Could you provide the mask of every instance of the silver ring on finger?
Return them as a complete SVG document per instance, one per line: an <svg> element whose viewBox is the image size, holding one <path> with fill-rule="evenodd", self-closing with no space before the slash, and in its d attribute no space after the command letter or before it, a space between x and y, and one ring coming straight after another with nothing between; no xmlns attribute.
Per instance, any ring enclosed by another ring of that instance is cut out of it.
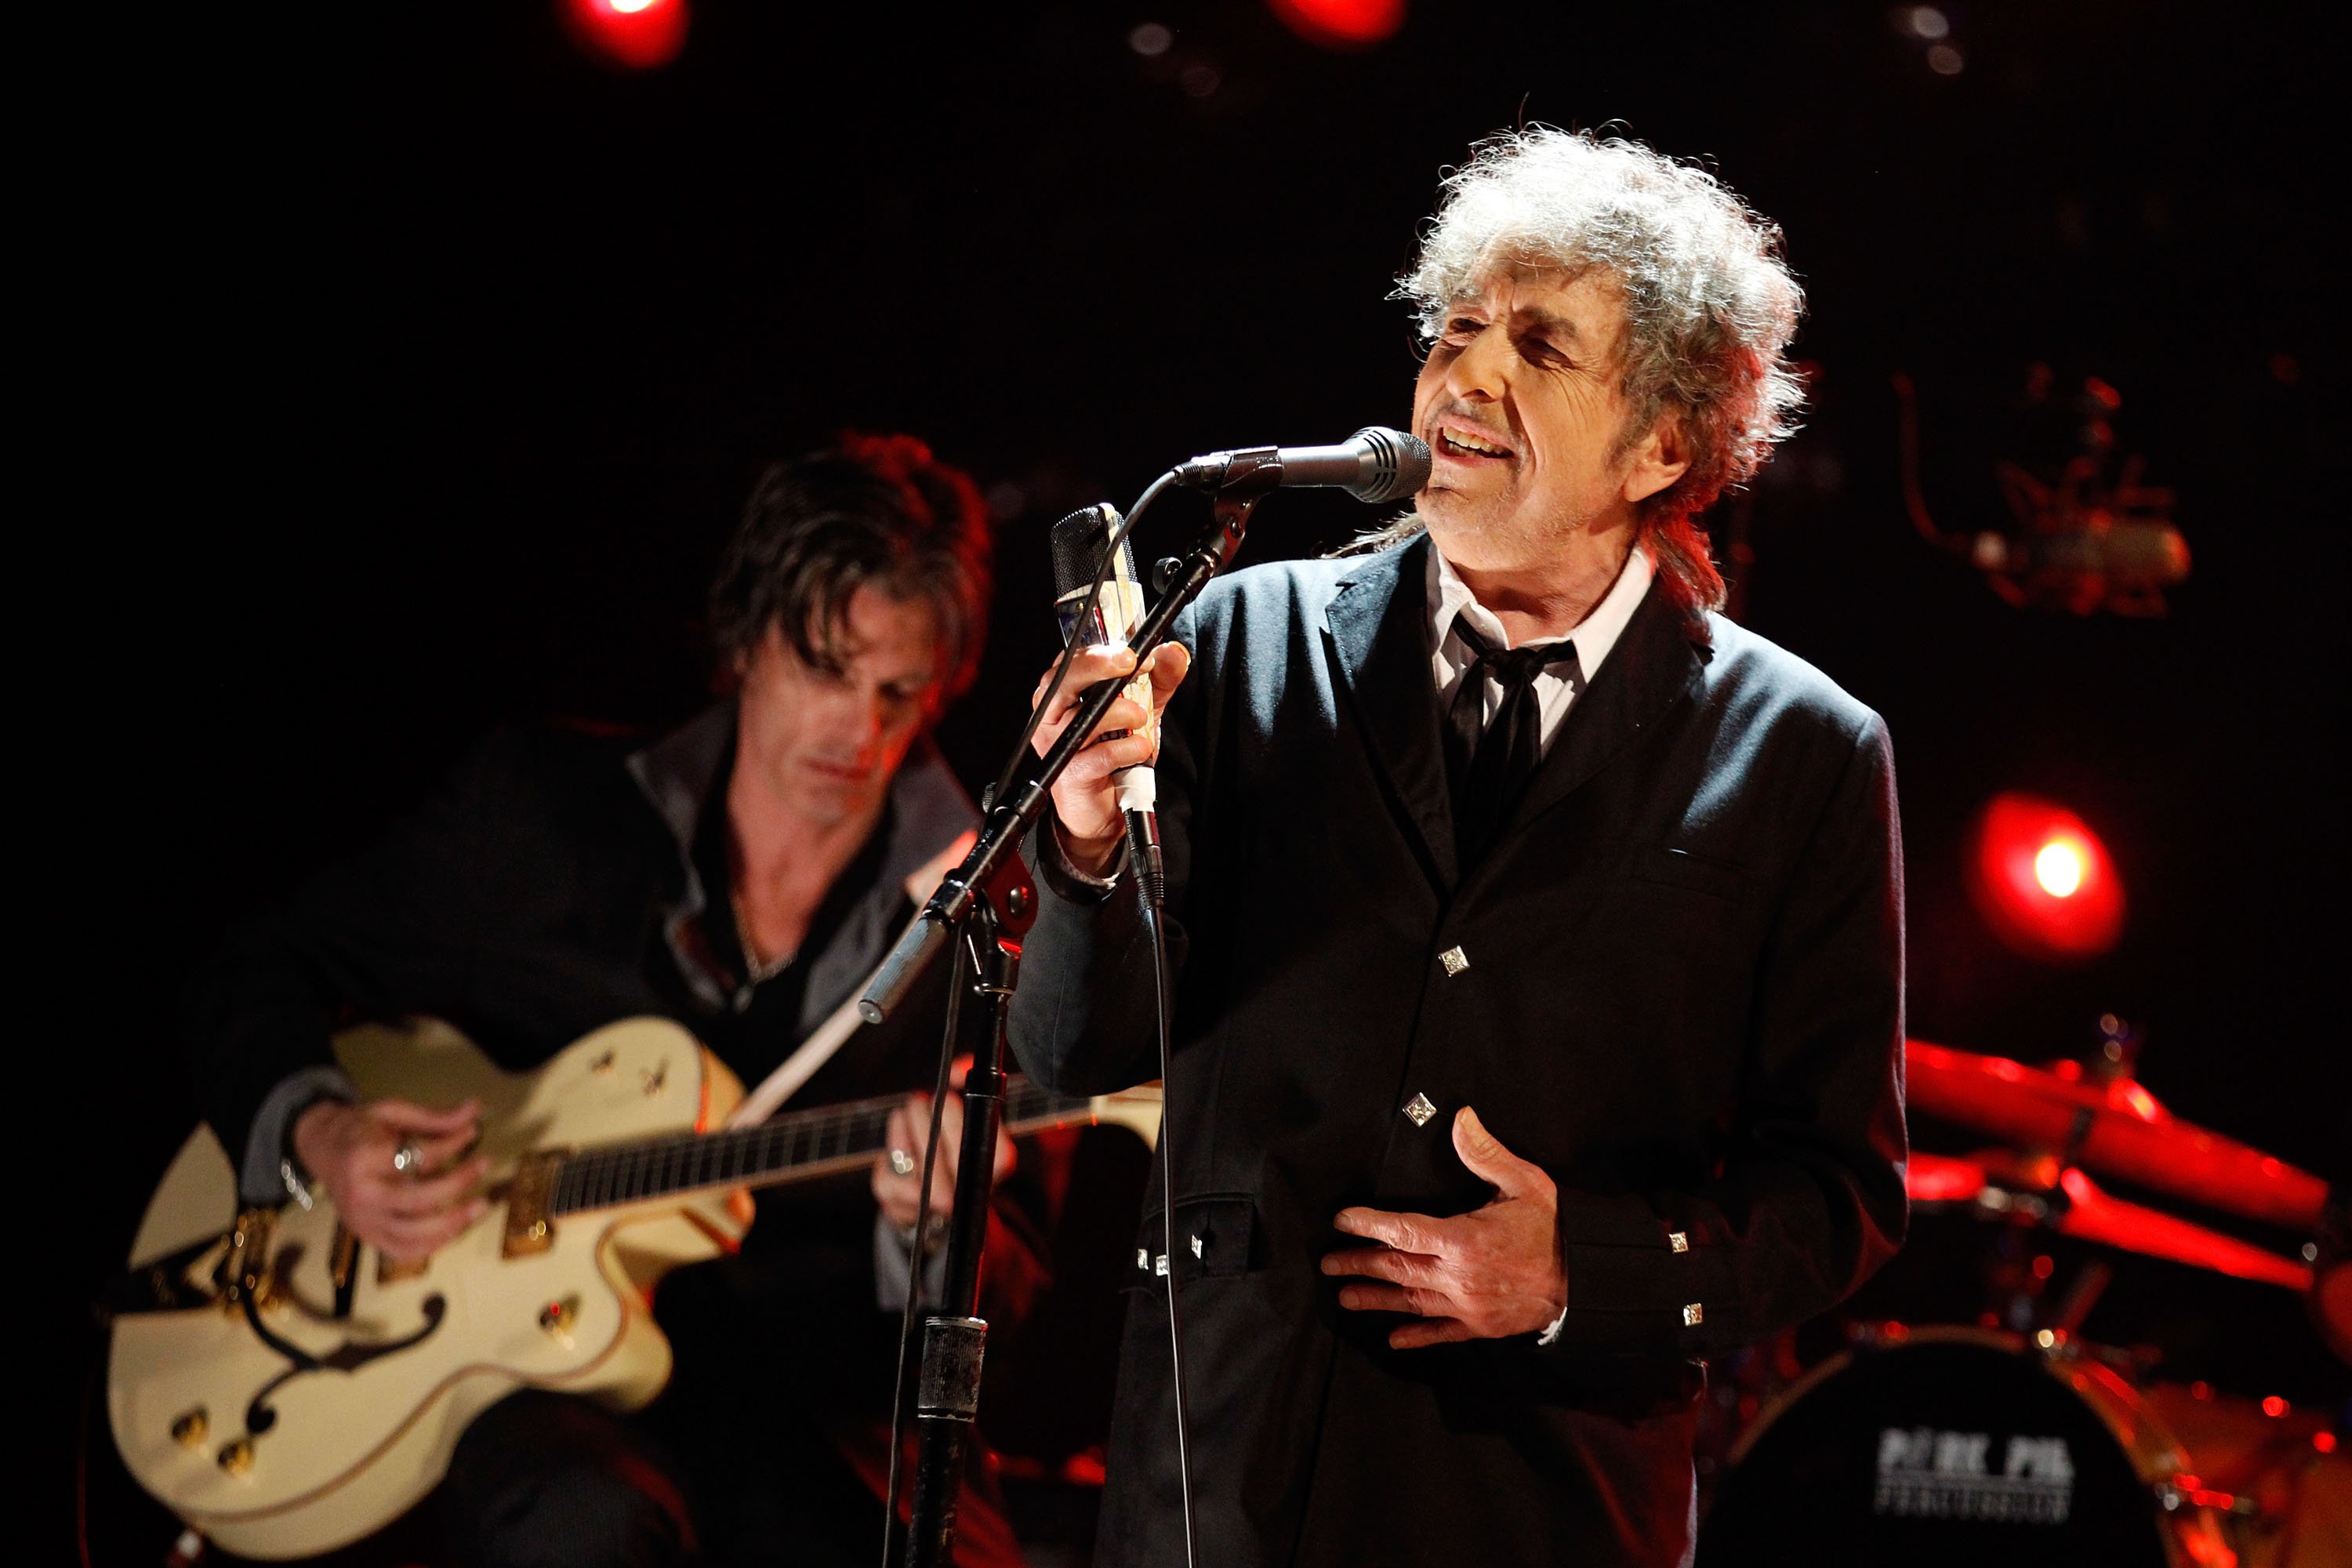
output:
<svg viewBox="0 0 2352 1568"><path fill-rule="evenodd" d="M917 1162L907 1150L893 1148L888 1151L887 1158L892 1173L900 1177L906 1177L913 1174L917 1168Z"/></svg>
<svg viewBox="0 0 2352 1568"><path fill-rule="evenodd" d="M404 1139L392 1156L393 1168L396 1173L406 1175L421 1175L424 1157L423 1151L414 1139Z"/></svg>

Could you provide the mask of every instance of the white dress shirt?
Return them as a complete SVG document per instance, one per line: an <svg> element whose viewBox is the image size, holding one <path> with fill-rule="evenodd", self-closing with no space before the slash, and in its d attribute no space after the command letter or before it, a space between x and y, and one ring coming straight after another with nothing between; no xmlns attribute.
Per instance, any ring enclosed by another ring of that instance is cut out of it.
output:
<svg viewBox="0 0 2352 1568"><path fill-rule="evenodd" d="M1648 554L1638 546L1632 551L1615 583L1585 619L1562 638L1537 640L1525 646L1540 646L1547 642L1573 641L1576 652L1573 680L1567 666L1548 666L1537 674L1532 686L1540 711L1540 751L1548 751L1574 700L1597 673L1644 596L1655 574ZM1494 648L1512 647L1499 618L1477 601L1437 548L1428 550L1428 594L1433 679L1444 708L1450 705L1457 687L1477 657L1454 630L1457 618L1465 617ZM1482 722L1492 722L1501 700L1501 684L1490 671L1486 676Z"/></svg>
<svg viewBox="0 0 2352 1568"><path fill-rule="evenodd" d="M1637 546L1602 601L1564 638L1545 640L1575 642L1577 679L1572 680L1551 666L1539 672L1532 685L1539 704L1541 748L1548 750L1571 704L1605 660L1649 588L1655 571L1646 552ZM1466 616L1495 647L1511 646L1499 619L1477 601L1434 545L1428 552L1428 592L1433 677L1443 710L1476 657L1453 631L1456 616ZM1108 874L1098 876L1077 868L1066 854L1057 816L1049 837L1058 875L1077 885L1104 894L1115 886L1125 858L1123 842ZM1482 722L1492 721L1500 700L1500 682L1487 675Z"/></svg>

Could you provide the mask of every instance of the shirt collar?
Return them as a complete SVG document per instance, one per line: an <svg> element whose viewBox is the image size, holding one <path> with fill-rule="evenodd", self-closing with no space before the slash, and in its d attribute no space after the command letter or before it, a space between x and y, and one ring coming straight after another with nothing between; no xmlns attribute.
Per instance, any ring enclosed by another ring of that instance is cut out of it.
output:
<svg viewBox="0 0 2352 1568"><path fill-rule="evenodd" d="M1606 595L1567 637L1576 644L1577 666L1588 684L1616 644L1647 592L1654 576L1654 567L1646 551L1636 544ZM1499 619L1476 600L1433 541L1428 556L1432 648L1443 650L1457 616L1465 616L1496 647L1511 646Z"/></svg>
<svg viewBox="0 0 2352 1568"><path fill-rule="evenodd" d="M720 976L695 945L695 928L712 898L696 866L694 849L705 807L723 808L720 773L733 756L737 711L734 700L716 704L683 728L629 755L625 765L675 841L683 875L679 897L664 910L664 931L692 987L707 1001L718 1005L730 1000ZM895 905L914 875L954 847L979 822L977 811L928 736L912 748L892 780L885 826L887 836L873 900L878 905Z"/></svg>

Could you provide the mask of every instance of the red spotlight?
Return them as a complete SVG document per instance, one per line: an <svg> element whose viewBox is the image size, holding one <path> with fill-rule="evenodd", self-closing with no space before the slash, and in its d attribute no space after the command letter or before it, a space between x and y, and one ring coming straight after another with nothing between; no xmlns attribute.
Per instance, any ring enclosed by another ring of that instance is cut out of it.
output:
<svg viewBox="0 0 2352 1568"><path fill-rule="evenodd" d="M646 69L670 63L683 49L688 20L687 0L562 0L562 14L568 31L584 49L609 61L629 68Z"/></svg>
<svg viewBox="0 0 2352 1568"><path fill-rule="evenodd" d="M1405 0L1270 0L1270 8L1284 24L1307 41L1326 47L1343 50L1363 49L1384 40L1399 30L1404 18Z"/></svg>
<svg viewBox="0 0 2352 1568"><path fill-rule="evenodd" d="M2104 844L2077 816L2055 805L2023 795L2003 793L1988 805L1979 823L1970 864L1970 889L1980 911L2005 942L2029 956L2061 962L2082 960L2111 950L2120 934L2124 907L2121 884Z"/></svg>

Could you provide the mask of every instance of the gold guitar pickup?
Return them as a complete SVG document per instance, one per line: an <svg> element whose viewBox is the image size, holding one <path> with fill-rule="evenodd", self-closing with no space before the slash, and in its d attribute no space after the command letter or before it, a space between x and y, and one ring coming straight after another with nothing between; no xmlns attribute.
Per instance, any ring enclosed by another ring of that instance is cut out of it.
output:
<svg viewBox="0 0 2352 1568"><path fill-rule="evenodd" d="M227 1247L215 1273L220 1305L234 1313L248 1296L257 1306L268 1305L275 1289L268 1255L276 1215L273 1209L257 1207L241 1210L229 1235Z"/></svg>
<svg viewBox="0 0 2352 1568"><path fill-rule="evenodd" d="M563 1158L561 1151L541 1151L524 1155L508 1186L502 1241L502 1255L510 1258L543 1252L552 1246L554 1236L551 1211L552 1187Z"/></svg>

